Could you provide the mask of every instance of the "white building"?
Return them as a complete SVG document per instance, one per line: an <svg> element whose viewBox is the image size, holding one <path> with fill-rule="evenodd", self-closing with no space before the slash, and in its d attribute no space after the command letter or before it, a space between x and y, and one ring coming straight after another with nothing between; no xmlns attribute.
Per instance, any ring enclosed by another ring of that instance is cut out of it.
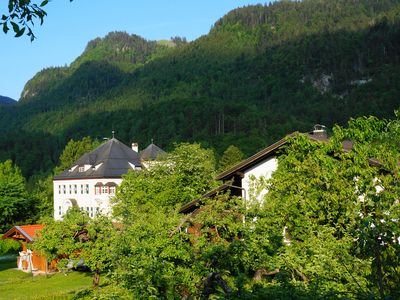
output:
<svg viewBox="0 0 400 300"><path fill-rule="evenodd" d="M71 168L54 177L53 181L54 195L54 218L59 221L70 207L78 207L83 210L87 211L90 217L94 217L97 213L108 214L111 212L110 199L115 196L116 190L122 181L122 175L126 173L130 170L141 170L147 161L154 160L160 154L166 153L165 152L153 144L153 143L139 154L138 151L138 145L134 143L131 148L125 145L116 139L112 138L91 152L85 154L74 163ZM144 161L140 158L143 153ZM153 150L157 147L157 151Z"/></svg>

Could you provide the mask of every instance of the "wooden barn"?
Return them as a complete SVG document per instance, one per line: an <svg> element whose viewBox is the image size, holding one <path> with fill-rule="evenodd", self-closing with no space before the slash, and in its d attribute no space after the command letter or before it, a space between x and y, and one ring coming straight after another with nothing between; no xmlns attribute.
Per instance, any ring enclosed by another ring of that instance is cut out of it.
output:
<svg viewBox="0 0 400 300"><path fill-rule="evenodd" d="M42 272L48 272L49 268L49 264L46 259L46 258L32 251L32 247L30 246L33 242L33 239L36 233L43 229L44 225L40 224L36 224L32 225L27 225L15 226L6 232L2 237L3 240L8 238L13 239L19 242L22 246L22 250L17 258L17 263L18 269L27 272L37 271Z"/></svg>

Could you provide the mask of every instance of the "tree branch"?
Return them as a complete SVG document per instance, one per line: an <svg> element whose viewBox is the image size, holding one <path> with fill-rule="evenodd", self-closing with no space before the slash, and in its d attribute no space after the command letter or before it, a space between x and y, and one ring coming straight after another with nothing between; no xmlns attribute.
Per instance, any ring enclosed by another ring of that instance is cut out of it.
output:
<svg viewBox="0 0 400 300"><path fill-rule="evenodd" d="M264 276L271 276L275 275L281 271L278 268L274 270L269 272L264 269L258 269L255 273L253 277L254 282L255 281L259 281L263 279L261 278Z"/></svg>

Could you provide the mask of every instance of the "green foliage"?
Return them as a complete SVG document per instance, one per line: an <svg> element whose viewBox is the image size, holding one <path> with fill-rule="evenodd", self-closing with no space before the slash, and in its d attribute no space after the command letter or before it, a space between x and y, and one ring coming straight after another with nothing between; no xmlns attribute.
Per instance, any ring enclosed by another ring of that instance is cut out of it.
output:
<svg viewBox="0 0 400 300"><path fill-rule="evenodd" d="M163 54L176 44L173 40L169 47L155 41L148 41L141 37L136 35L130 35L125 32L110 32L103 38L97 38L89 42L83 54L76 59L71 66L72 71L77 68L77 67L85 62L94 61L108 61L122 70L126 72L132 71L137 68L157 57ZM181 42L177 39L177 43Z"/></svg>
<svg viewBox="0 0 400 300"><path fill-rule="evenodd" d="M62 67L49 67L51 68L46 68L37 73L33 78L28 81L25 85L20 98L21 103L27 99L40 95L40 94L48 92L58 86L59 82L61 82L66 79L69 73L68 68Z"/></svg>
<svg viewBox="0 0 400 300"><path fill-rule="evenodd" d="M13 225L26 219L28 214L32 208L32 203L25 189L25 180L22 175L20 169L12 164L11 160L8 160L0 164L0 230L3 231L7 230Z"/></svg>
<svg viewBox="0 0 400 300"><path fill-rule="evenodd" d="M138 204L152 203L162 209L170 208L175 208L203 194L213 186L214 168L215 161L213 151L201 148L199 144L192 144L184 143L176 145L176 148L170 153L166 159L157 162L148 169L140 172L130 172L124 176L124 180L117 192L116 204L114 208L115 215L124 217Z"/></svg>
<svg viewBox="0 0 400 300"><path fill-rule="evenodd" d="M36 19L40 20L40 24L42 25L47 14L43 7L47 5L49 1L45 0L38 4L35 3L36 1L27 0L23 1L17 0L8 0L8 14L3 14L0 23L2 27L4 33L8 33L10 25L15 33L15 37L21 37L27 29L27 36L29 36L32 42L36 37L33 32L31 27L34 25L35 18ZM71 3L74 0L70 0Z"/></svg>
<svg viewBox="0 0 400 300"><path fill-rule="evenodd" d="M31 41L35 40L35 35L34 35L30 26L34 25L34 19L38 18L42 25L46 12L41 8L46 5L48 1L43 1L40 5L33 3L30 1L23 1L9 0L8 5L8 15L3 15L0 24L3 28L3 32L6 33L9 31L9 26L11 26L15 34L15 37L19 37L23 35L26 29L28 29L27 35L30 36Z"/></svg>
<svg viewBox="0 0 400 300"><path fill-rule="evenodd" d="M156 162L150 169L139 172L131 172L126 175L118 191L114 207L114 215L124 225L114 245L114 252L118 259L116 263L115 279L123 288L132 292L135 298L166 298L192 294L196 292L196 285L201 281L202 275L197 273L193 266L193 251L186 235L181 229L181 217L176 210L180 205L201 195L211 187L214 173L214 159L212 151L203 149L197 144L179 144L164 160Z"/></svg>
<svg viewBox="0 0 400 300"><path fill-rule="evenodd" d="M36 204L35 206L37 213L37 219L40 219L42 217L53 217L53 211L54 213L53 207L54 203L53 194L53 176L49 176L44 179L40 179L35 182L35 186L32 192L32 194L36 200Z"/></svg>
<svg viewBox="0 0 400 300"><path fill-rule="evenodd" d="M195 144L183 143L175 146L175 148L170 155L170 160L165 163L169 164L173 166L174 179L176 188L181 187L180 204L184 203L189 200L200 196L210 189L213 184L213 179L215 175L215 160L213 150L202 148L200 144Z"/></svg>
<svg viewBox="0 0 400 300"><path fill-rule="evenodd" d="M399 273L399 265L398 254L400 250L398 242L398 200L397 174L399 153L392 140L382 139L387 133L393 134L393 128L397 128L400 120L395 120L390 123L373 118L359 118L349 122L348 128L335 127L330 143L315 143L302 136L293 139L279 160L279 166L268 186L269 190L262 208L268 221L275 224L277 230L285 229L284 237L290 245L281 249L278 260L280 269L286 269L293 277L307 282L310 288L325 292L330 291L338 296L349 292L348 297L378 295L383 299L386 294L396 298ZM352 151L344 151L342 141L350 140L354 142Z"/></svg>
<svg viewBox="0 0 400 300"><path fill-rule="evenodd" d="M190 294L195 291L195 284L198 280L198 276L192 266L193 260L191 249L184 233L174 231L180 222L180 217L175 211L165 212L155 204L149 202L145 204L137 204L131 207L128 223L124 230L119 234L115 244L115 253L118 258L115 280L124 288L130 291L131 295L136 299L163 298L174 298L178 295Z"/></svg>
<svg viewBox="0 0 400 300"><path fill-rule="evenodd" d="M223 172L224 171L243 160L244 156L243 152L237 147L233 145L230 145L224 152L220 160L219 161L219 172Z"/></svg>
<svg viewBox="0 0 400 300"><path fill-rule="evenodd" d="M12 239L1 239L1 236L0 239L0 255L13 254L17 253L18 250L20 250L21 246L18 242Z"/></svg>

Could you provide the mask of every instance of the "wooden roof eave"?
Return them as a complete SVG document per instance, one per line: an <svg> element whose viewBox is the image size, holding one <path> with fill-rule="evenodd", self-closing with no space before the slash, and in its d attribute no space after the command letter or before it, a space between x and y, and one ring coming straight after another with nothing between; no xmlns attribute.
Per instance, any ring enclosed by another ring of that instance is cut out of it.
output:
<svg viewBox="0 0 400 300"><path fill-rule="evenodd" d="M258 152L250 157L240 162L229 169L217 175L216 180L227 180L237 173L241 173L245 170L256 164L260 161L273 154L282 146L287 143L289 138L295 136L299 132L295 132L288 135L280 140Z"/></svg>
<svg viewBox="0 0 400 300"><path fill-rule="evenodd" d="M9 238L19 240L25 240L28 242L32 242L33 240L33 238L28 234L19 226L15 226L9 230L4 234L3 233L2 239L6 239Z"/></svg>

